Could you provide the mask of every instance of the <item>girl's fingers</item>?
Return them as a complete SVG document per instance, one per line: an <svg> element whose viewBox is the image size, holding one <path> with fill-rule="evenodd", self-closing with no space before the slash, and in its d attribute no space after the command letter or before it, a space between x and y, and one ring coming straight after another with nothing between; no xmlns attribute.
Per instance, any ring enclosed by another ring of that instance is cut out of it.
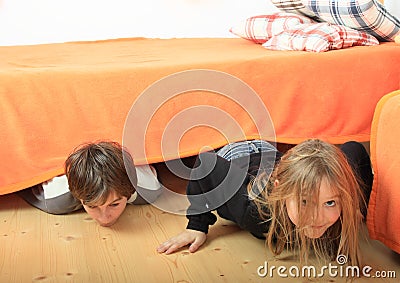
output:
<svg viewBox="0 0 400 283"><path fill-rule="evenodd" d="M171 245L170 241L168 241L163 243L157 248L157 252L162 253L166 252L170 247Z"/></svg>
<svg viewBox="0 0 400 283"><path fill-rule="evenodd" d="M160 253L170 254L175 252L181 248L185 246L190 245L188 251L193 252L197 251L202 244L206 241L206 235L205 233L188 229L184 231L176 236L161 244L156 250Z"/></svg>

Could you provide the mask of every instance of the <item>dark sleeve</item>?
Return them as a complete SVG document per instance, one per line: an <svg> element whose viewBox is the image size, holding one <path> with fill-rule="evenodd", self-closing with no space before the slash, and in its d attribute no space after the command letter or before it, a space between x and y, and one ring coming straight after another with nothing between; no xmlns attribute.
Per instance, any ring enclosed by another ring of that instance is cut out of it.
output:
<svg viewBox="0 0 400 283"><path fill-rule="evenodd" d="M189 222L186 228L201 231L207 234L209 226L215 224L217 217L210 212L215 209L221 217L232 221L236 223L241 227L251 232L264 232L265 228L254 205L248 196L247 185L250 180L250 175L256 176L259 169L271 171L281 154L263 155L257 153L230 160L229 161L212 153L201 153L197 159L187 187L187 193L190 204L186 214Z"/></svg>
<svg viewBox="0 0 400 283"><path fill-rule="evenodd" d="M188 220L189 220L186 228L189 229L203 232L207 234L208 233L209 225L213 225L216 222L217 218L214 214L210 212L200 214L196 215L187 215Z"/></svg>
<svg viewBox="0 0 400 283"><path fill-rule="evenodd" d="M197 159L193 168L187 188L187 194L190 205L187 210L187 219L189 220L187 228L208 233L208 227L216 222L217 218L211 211L223 206L240 188L247 176L247 170L238 170L237 167L231 165L236 161L229 161L213 153L201 153Z"/></svg>
<svg viewBox="0 0 400 283"><path fill-rule="evenodd" d="M282 155L278 152L271 154L264 154L256 153L238 158L229 161L219 156L208 153L200 154L195 163L195 168L199 168L199 165L206 165L197 171L193 170L189 182L187 189L187 193L190 204L187 213L187 217L189 222L186 228L201 231L207 234L209 225L213 225L217 218L211 211L216 210L221 217L232 221L236 223L243 229L247 230L260 237L267 231L268 224L261 219L256 206L249 198L247 188L251 175L256 176L260 169L270 173L275 165L279 160Z"/></svg>

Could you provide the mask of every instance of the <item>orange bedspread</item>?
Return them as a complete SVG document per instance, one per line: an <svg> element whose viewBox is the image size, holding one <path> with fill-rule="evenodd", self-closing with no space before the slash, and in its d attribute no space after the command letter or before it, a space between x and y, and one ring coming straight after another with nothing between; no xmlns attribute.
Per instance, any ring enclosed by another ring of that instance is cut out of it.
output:
<svg viewBox="0 0 400 283"><path fill-rule="evenodd" d="M136 38L95 42L83 42L27 46L0 47L0 136L1 140L0 195L13 192L43 181L63 172L63 162L74 147L83 142L104 139L122 141L125 120L136 98L147 88L159 79L177 72L192 69L207 69L225 72L237 77L254 89L261 98L272 118L278 142L296 143L310 137L319 137L335 143L340 143L350 139L361 141L369 140L371 121L376 103L383 95L400 88L400 46L393 43L385 43L378 46L352 48L321 53L270 51L260 46L242 39L140 39ZM189 107L209 103L214 107L230 114L248 138L257 137L257 132L243 109L233 102L214 93L199 91L180 95L159 108L146 133L146 158L134 156L137 163L154 162L197 154L200 148L206 145L221 146L227 139L217 130L206 127L196 127L189 129L179 142L179 148L166 153L160 149L163 131L175 114ZM138 125L144 122L138 119ZM131 125L129 131L135 131Z"/></svg>

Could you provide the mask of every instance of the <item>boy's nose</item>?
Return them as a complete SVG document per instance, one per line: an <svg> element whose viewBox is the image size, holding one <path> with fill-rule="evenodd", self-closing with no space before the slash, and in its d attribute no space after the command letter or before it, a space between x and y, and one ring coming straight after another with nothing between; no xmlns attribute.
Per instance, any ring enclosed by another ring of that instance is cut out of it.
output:
<svg viewBox="0 0 400 283"><path fill-rule="evenodd" d="M111 219L111 215L106 211L100 211L100 212L97 219L99 223L103 226L107 226L108 222L109 223Z"/></svg>

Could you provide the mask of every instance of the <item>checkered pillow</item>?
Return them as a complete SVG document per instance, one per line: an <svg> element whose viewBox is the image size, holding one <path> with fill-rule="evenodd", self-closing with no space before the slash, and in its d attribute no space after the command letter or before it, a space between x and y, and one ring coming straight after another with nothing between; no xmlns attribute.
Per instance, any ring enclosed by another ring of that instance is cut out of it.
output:
<svg viewBox="0 0 400 283"><path fill-rule="evenodd" d="M352 46L373 45L379 44L378 40L372 36L364 32L358 31L344 26L325 23L315 23L313 24L305 24L299 25L294 29L290 30L286 30L279 34L274 36L262 45L266 48L273 50L295 50L317 52L324 52L330 50L347 48Z"/></svg>
<svg viewBox="0 0 400 283"><path fill-rule="evenodd" d="M302 13L314 18L334 24L343 25L355 29L366 32L374 36L380 41L394 41L395 36L400 35L400 20L388 12L381 3L376 0L295 0L270 0L276 7L287 12Z"/></svg>
<svg viewBox="0 0 400 283"><path fill-rule="evenodd" d="M272 4L273 4L279 9L283 11L297 14L302 16L306 16L311 18L315 21L321 21L313 12L304 5L303 0L271 0Z"/></svg>
<svg viewBox="0 0 400 283"><path fill-rule="evenodd" d="M291 13L279 12L268 15L264 15L254 16L249 18L235 26L230 29L230 32L238 36L252 41L260 44L264 43L270 38L274 35L278 34L287 29L292 29L299 24L310 23L314 22L310 18L298 15Z"/></svg>

